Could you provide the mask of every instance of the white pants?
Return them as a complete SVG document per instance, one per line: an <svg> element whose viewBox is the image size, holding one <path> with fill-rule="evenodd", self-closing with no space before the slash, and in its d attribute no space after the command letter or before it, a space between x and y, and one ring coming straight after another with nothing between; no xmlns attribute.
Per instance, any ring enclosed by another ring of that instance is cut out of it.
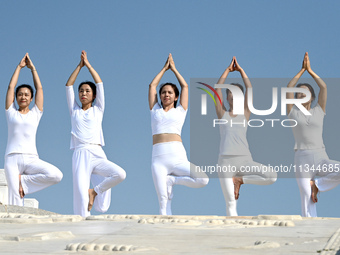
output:
<svg viewBox="0 0 340 255"><path fill-rule="evenodd" d="M84 217L91 215L88 209L90 181L90 179L97 195L94 202L94 210L101 212L106 212L110 206L111 198L111 188L123 181L126 177L125 171L120 167L107 159L105 154L100 145L88 145L80 148L76 148L73 154L72 160L73 178L73 200L74 214L83 216Z"/></svg>
<svg viewBox="0 0 340 255"><path fill-rule="evenodd" d="M224 196L226 204L226 212L227 216L238 216L237 211L237 201L234 194L234 185L232 177L237 176L242 176L244 184L267 185L272 184L276 181L277 177L277 173L275 171L271 171L260 163L254 162L250 155L244 156L243 155L237 156L227 156L219 155L218 165L222 167L225 166L231 168L236 171L219 172L218 174L221 186Z"/></svg>
<svg viewBox="0 0 340 255"><path fill-rule="evenodd" d="M300 191L301 201L302 217L317 217L316 204L312 201L311 196L311 188L310 181L315 179L315 183L318 188L320 192L328 191L336 187L340 182L340 162L329 159L325 149L319 149L315 150L297 150L295 153L295 158L294 162L296 167L296 178Z"/></svg>
<svg viewBox="0 0 340 255"><path fill-rule="evenodd" d="M21 175L21 182L25 195L30 194L41 190L59 182L60 182L63 176L62 172L57 168L51 164L39 159L38 155L16 153L5 156L5 171L8 187L8 201L9 205L15 205L24 206L24 199L20 197L19 190L19 175Z"/></svg>
<svg viewBox="0 0 340 255"><path fill-rule="evenodd" d="M153 145L152 158L152 173L153 179L159 202L160 210L160 215L171 215L171 196L169 198L167 181L168 175L172 176L174 179L174 185L184 185L193 188L200 188L205 186L208 184L209 180L208 176L204 173L200 172L190 171L190 164L193 170L195 166L188 161L185 149L181 142L167 142L165 143L160 143Z"/></svg>

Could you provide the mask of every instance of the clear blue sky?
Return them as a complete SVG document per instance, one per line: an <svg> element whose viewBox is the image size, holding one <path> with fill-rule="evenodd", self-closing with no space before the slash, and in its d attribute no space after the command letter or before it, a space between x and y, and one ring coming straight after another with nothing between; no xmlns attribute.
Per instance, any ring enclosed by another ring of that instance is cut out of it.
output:
<svg viewBox="0 0 340 255"><path fill-rule="evenodd" d="M291 78L299 71L305 50L309 52L313 70L323 78L339 78L339 18L340 3L333 1L177 1L2 1L0 11L1 32L0 65L1 100L4 107L5 95L12 73L22 57L28 52L39 73L43 85L45 98L44 111L37 134L37 146L40 158L57 166L65 175L61 183L31 196L39 200L40 208L64 214L72 214L72 173L71 164L72 152L69 148L71 124L65 97L65 83L79 61L81 50L86 50L91 64L100 74L105 86L106 105L103 126L106 145L104 149L109 159L123 167L127 173L127 179L112 190L112 203L108 213L137 214L158 214L158 203L150 171L152 143L150 120L147 98L149 83L162 67L170 51L173 55L177 68L188 82L193 78L218 78L229 63L232 56L236 57L250 78ZM276 214L300 214L300 199L296 179L280 179L271 186L242 186L238 209L239 215ZM202 214L225 215L225 204L218 180L212 179L207 187L198 189L176 186L174 191L173 214ZM255 160L267 164L279 150L288 155L284 160L293 162L293 136L291 130L285 130L283 134L276 136L278 146L274 149L268 149L270 139L263 131L249 137L249 143ZM329 95L324 132L324 141L330 158L340 160L339 145L338 88L329 86ZM340 187L321 195L318 207L318 216L339 216L340 206L338 200ZM3 107L0 113L0 154L4 155L7 141L7 125ZM182 133L183 145L190 151L190 125L189 114ZM32 78L28 68L21 71L19 83L32 83ZM77 83L92 78L85 68L78 77ZM168 71L162 81L177 82L174 76ZM288 136L290 144L280 147ZM5 162L1 156L0 168Z"/></svg>

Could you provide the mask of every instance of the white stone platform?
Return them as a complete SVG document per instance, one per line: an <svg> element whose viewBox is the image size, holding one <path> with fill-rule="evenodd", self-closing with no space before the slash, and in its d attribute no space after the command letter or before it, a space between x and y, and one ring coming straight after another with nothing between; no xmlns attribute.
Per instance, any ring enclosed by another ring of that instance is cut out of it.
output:
<svg viewBox="0 0 340 255"><path fill-rule="evenodd" d="M340 218L303 218L299 216L285 215L241 217L203 216L169 216L147 215L103 215L84 218L72 215L45 215L9 213L0 212L0 254L116 254L113 252L119 251L125 254L275 254L336 254L339 249Z"/></svg>
<svg viewBox="0 0 340 255"><path fill-rule="evenodd" d="M4 169L0 169L0 204L8 205L8 188L5 174ZM24 206L27 207L39 208L39 201L33 198L24 198Z"/></svg>

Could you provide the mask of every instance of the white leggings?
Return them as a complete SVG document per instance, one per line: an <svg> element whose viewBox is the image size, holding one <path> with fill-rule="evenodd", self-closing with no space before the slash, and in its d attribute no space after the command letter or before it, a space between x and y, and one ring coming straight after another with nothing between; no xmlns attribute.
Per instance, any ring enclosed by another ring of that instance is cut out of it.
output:
<svg viewBox="0 0 340 255"><path fill-rule="evenodd" d="M238 216L237 211L237 201L234 194L234 185L232 177L237 176L242 176L244 184L268 185L272 184L276 181L277 177L277 173L275 171L271 171L260 163L254 162L251 156L242 156L244 155L236 156L227 156L219 155L218 165L220 166L233 167L234 171L222 172L222 171L218 173L221 186L224 196L226 204L226 212L227 216ZM251 168L251 172L246 170Z"/></svg>
<svg viewBox="0 0 340 255"><path fill-rule="evenodd" d="M107 159L105 154L100 145L88 145L83 147L75 149L72 159L73 179L73 200L74 214L86 217L90 215L90 212L88 211L89 195L88 191L90 186L90 179L97 194L93 206L96 211L102 212L106 212L110 206L111 198L111 188L123 181L126 177L125 171L120 167Z"/></svg>
<svg viewBox="0 0 340 255"><path fill-rule="evenodd" d="M302 217L317 217L316 204L312 201L311 196L311 188L310 181L315 179L315 183L318 188L320 192L328 191L336 187L340 182L340 162L329 159L325 149L319 149L315 150L297 150L295 154L296 178L300 191L301 201Z"/></svg>
<svg viewBox="0 0 340 255"><path fill-rule="evenodd" d="M30 194L41 190L59 182L60 182L63 176L62 172L57 168L51 164L39 159L38 155L28 154L14 153L16 154L10 154L5 156L5 171L8 187L8 205L15 205L24 206L24 200L20 197L19 190L19 175L21 175L21 182L25 195Z"/></svg>
<svg viewBox="0 0 340 255"><path fill-rule="evenodd" d="M160 215L171 215L171 196L169 198L167 181L168 175L173 177L174 181L173 185L184 185L193 188L200 188L205 186L208 184L209 180L208 176L204 173L200 172L190 171L190 164L195 169L193 164L188 161L185 149L181 142L167 142L165 143L160 143L153 145L152 156L152 173L153 179L159 202L160 210Z"/></svg>

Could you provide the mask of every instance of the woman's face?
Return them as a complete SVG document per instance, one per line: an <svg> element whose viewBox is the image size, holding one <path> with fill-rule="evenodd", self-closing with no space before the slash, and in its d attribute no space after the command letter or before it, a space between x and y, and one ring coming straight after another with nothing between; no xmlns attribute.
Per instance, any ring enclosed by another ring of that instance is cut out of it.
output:
<svg viewBox="0 0 340 255"><path fill-rule="evenodd" d="M228 89L227 98L226 98L230 106L231 105L233 104L233 95L231 91L231 90Z"/></svg>
<svg viewBox="0 0 340 255"><path fill-rule="evenodd" d="M307 95L301 92L297 92L296 94L296 98L299 99L305 98L306 96ZM303 85L301 86L300 87L300 88L307 89L309 92L309 88L307 86ZM312 102L313 98L311 97L309 101L303 104L303 105L308 104Z"/></svg>
<svg viewBox="0 0 340 255"><path fill-rule="evenodd" d="M95 98L93 94L92 88L87 84L83 84L80 88L78 94L79 92L79 99L82 104L83 105L92 104L92 103Z"/></svg>
<svg viewBox="0 0 340 255"><path fill-rule="evenodd" d="M19 108L24 108L28 107L33 99L32 96L30 89L23 87L24 88L20 88L18 92L16 97Z"/></svg>
<svg viewBox="0 0 340 255"><path fill-rule="evenodd" d="M164 107L168 106L172 104L177 100L178 100L178 96L176 97L174 89L170 85L166 85L162 88L161 95L161 99L163 107Z"/></svg>

